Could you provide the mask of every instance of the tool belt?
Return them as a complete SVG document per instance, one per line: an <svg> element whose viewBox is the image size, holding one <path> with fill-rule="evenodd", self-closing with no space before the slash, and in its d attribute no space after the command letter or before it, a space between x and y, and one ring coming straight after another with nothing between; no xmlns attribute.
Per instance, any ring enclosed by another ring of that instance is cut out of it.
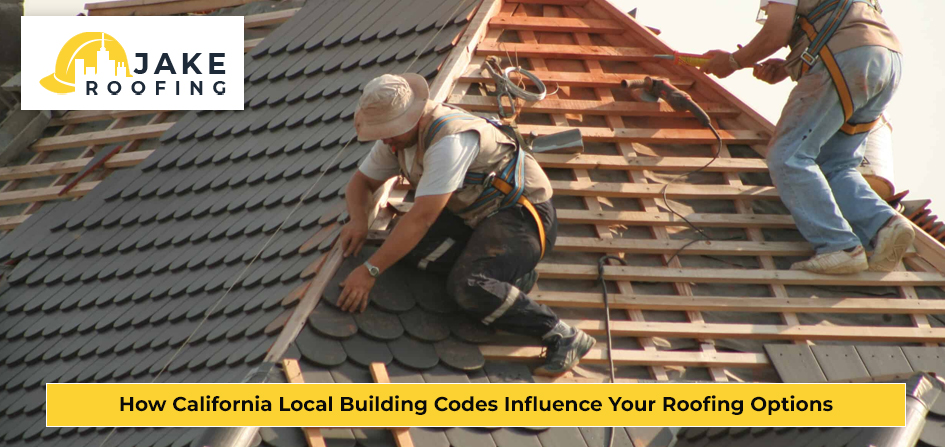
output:
<svg viewBox="0 0 945 447"><path fill-rule="evenodd" d="M427 138L430 142L446 122L455 119L484 119L494 126L515 142L515 154L512 159L499 173L493 172L487 173L467 172L464 178L463 186L471 186L482 185L486 187L478 198L462 212L474 210L484 206L504 194L499 206L500 210L519 204L529 211L537 226L541 248L540 259L544 257L546 247L545 232L542 221L533 204L524 196L525 184L524 162L526 156L524 152L525 141L515 127L499 123L495 121L464 113L451 113L439 117L430 124L430 130L427 134Z"/></svg>
<svg viewBox="0 0 945 447"><path fill-rule="evenodd" d="M866 3L881 13L877 2L873 0L828 0L817 7L806 16L798 16L797 23L806 34L810 41L810 45L800 56L802 63L800 73L801 77L807 73L820 58L823 62L831 76L839 96L844 116L844 123L840 130L846 134L853 135L869 132L881 122L881 117L869 123L851 123L854 107L851 93L841 70L827 44L830 39L837 31L852 6L856 3ZM812 24L829 14L833 14L826 23L823 29L818 32Z"/></svg>

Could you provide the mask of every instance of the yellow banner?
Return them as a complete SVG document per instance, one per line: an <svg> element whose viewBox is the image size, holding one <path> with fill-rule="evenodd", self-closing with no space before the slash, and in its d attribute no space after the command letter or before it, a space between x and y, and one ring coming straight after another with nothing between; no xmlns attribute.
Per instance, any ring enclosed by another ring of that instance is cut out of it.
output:
<svg viewBox="0 0 945 447"><path fill-rule="evenodd" d="M47 425L51 427L76 426L82 427L235 426L402 427L417 426L878 426L903 426L905 422L905 384L47 384Z"/></svg>

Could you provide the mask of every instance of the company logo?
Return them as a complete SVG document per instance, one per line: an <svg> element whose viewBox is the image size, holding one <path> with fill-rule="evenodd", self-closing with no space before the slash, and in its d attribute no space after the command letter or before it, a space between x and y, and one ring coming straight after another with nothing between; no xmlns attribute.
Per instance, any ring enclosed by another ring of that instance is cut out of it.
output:
<svg viewBox="0 0 945 447"><path fill-rule="evenodd" d="M243 73L244 67L243 36L243 17L48 17L32 16L21 18L22 62L21 103L24 110L243 110Z"/></svg>
<svg viewBox="0 0 945 447"><path fill-rule="evenodd" d="M126 52L120 43L108 33L85 32L76 35L67 41L60 51L57 58L54 72L39 82L48 91L59 94L75 93L76 85L83 85L84 77L91 76L116 78L121 76L126 77L132 77L128 64Z"/></svg>

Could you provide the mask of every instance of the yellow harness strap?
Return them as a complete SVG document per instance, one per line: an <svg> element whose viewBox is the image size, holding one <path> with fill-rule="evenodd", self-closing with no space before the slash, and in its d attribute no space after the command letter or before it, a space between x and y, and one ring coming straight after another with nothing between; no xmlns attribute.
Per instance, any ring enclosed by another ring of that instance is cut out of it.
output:
<svg viewBox="0 0 945 447"><path fill-rule="evenodd" d="M832 53L825 44L819 54L832 78L841 102L845 123L841 126L840 130L846 134L853 135L869 132L877 126L882 121L882 117L876 119L875 121L867 123L851 123L850 121L854 112L854 105L848 86L838 65ZM800 26L807 35L809 39L813 41L817 36L817 32L809 21L801 16L798 20ZM802 62L801 67L801 76L807 73L812 66Z"/></svg>
<svg viewBox="0 0 945 447"><path fill-rule="evenodd" d="M533 205L524 195L521 195L517 202L527 209L535 220L538 229L541 248L540 260L544 257L546 245L545 232L541 219ZM493 178L492 183L493 187L505 194L508 195L513 189L511 185L505 181L499 178Z"/></svg>

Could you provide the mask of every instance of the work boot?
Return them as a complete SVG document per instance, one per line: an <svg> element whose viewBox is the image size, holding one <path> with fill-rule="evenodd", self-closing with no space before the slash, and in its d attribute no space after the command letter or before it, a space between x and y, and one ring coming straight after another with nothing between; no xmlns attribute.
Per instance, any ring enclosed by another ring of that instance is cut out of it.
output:
<svg viewBox="0 0 945 447"><path fill-rule="evenodd" d="M850 251L844 250L816 255L808 260L793 263L790 270L804 270L814 273L836 275L857 273L869 269L865 252L862 246L858 246Z"/></svg>
<svg viewBox="0 0 945 447"><path fill-rule="evenodd" d="M877 272L889 272L894 270L899 264L905 252L913 243L915 236L915 232L910 221L901 215L896 215L889 219L885 225L880 229L875 238L874 243L875 250L869 258L869 270Z"/></svg>
<svg viewBox="0 0 945 447"><path fill-rule="evenodd" d="M572 328L566 324L559 321L558 325L542 338L542 342L545 347L545 363L534 370L534 374L538 375L554 377L562 375L569 371L578 364L580 360L595 345L596 340L580 330Z"/></svg>
<svg viewBox="0 0 945 447"><path fill-rule="evenodd" d="M537 271L533 270L514 281L513 285L517 288L523 293L528 294L532 290L538 279L539 275Z"/></svg>

